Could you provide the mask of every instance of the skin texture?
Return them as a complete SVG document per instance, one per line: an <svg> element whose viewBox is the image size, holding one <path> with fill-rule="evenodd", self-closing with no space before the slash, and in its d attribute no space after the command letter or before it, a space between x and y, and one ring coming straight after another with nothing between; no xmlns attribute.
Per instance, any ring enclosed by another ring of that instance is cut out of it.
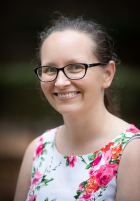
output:
<svg viewBox="0 0 140 201"><path fill-rule="evenodd" d="M108 143L123 131L131 127L129 124L109 113L105 108L103 99L104 95L104 89L110 86L115 73L115 65L113 61L110 61L108 65L104 68L99 66L88 69L85 77L80 80L70 80L60 71L56 80L52 82L48 83L41 82L41 87L47 99L50 103L58 112L62 114L64 120L64 124L58 131L55 140L55 145L58 151L63 155L81 155L90 153L100 149ZM49 65L58 67L62 67L71 63L95 63L99 62L92 52L92 46L95 47L95 44L88 35L74 31L66 30L67 31L58 32L51 34L44 42L41 51L41 66ZM130 201L135 200L139 200L140 196L138 189L140 185L140 173L139 169L140 165L139 152L140 141L136 139L129 143L124 151L120 164L117 183L117 192L116 201L121 201L125 200ZM38 139L30 144L25 154L21 168L14 201L22 200L26 200L27 195L30 182L33 154ZM65 94L75 92L77 93L70 98L59 98L56 94ZM132 188L131 182L134 184ZM133 150L133 154L130 152ZM132 157L134 153L135 157Z"/></svg>

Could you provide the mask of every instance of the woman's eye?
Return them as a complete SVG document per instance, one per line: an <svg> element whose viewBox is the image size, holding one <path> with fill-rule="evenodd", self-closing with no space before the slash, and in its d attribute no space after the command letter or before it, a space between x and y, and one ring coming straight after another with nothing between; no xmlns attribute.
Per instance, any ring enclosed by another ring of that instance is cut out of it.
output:
<svg viewBox="0 0 140 201"><path fill-rule="evenodd" d="M53 68L49 68L48 67L47 72L54 72L57 71Z"/></svg>
<svg viewBox="0 0 140 201"><path fill-rule="evenodd" d="M74 70L79 70L84 68L80 65L73 65L72 68Z"/></svg>
<svg viewBox="0 0 140 201"><path fill-rule="evenodd" d="M51 67L46 67L43 69L43 73L55 73L56 71L56 69Z"/></svg>

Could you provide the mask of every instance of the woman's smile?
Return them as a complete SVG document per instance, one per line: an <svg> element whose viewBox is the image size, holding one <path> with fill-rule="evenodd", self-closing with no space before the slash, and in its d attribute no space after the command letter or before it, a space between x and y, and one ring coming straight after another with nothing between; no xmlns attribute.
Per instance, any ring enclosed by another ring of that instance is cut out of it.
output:
<svg viewBox="0 0 140 201"><path fill-rule="evenodd" d="M53 94L59 98L57 99L62 99L67 100L68 98L68 100L75 97L76 95L80 93L81 92L62 92L60 93L55 93Z"/></svg>

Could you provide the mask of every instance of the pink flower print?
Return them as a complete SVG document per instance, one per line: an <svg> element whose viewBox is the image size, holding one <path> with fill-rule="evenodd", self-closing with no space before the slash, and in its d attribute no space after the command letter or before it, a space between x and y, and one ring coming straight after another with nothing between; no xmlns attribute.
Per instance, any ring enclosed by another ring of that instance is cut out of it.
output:
<svg viewBox="0 0 140 201"><path fill-rule="evenodd" d="M44 147L43 142L43 138L40 138L39 143L39 144L36 149L35 154L34 158L33 156L33 162L37 157L37 156L43 153L43 145Z"/></svg>
<svg viewBox="0 0 140 201"><path fill-rule="evenodd" d="M35 186L33 185L38 185L40 182L42 178L42 174L37 170L33 178L32 184L32 188Z"/></svg>
<svg viewBox="0 0 140 201"><path fill-rule="evenodd" d="M99 165L97 164L101 161L102 155L101 153L99 156L95 157L91 166L92 169L94 166Z"/></svg>
<svg viewBox="0 0 140 201"><path fill-rule="evenodd" d="M89 170L89 175L90 177L94 174L95 170L95 166L97 166L101 160L102 156L102 154L98 155L100 156L95 157L95 159L94 159L90 169Z"/></svg>
<svg viewBox="0 0 140 201"><path fill-rule="evenodd" d="M126 130L127 132L131 132L135 134L140 132L140 130L138 129L133 125L130 126L132 127Z"/></svg>
<svg viewBox="0 0 140 201"><path fill-rule="evenodd" d="M93 193L88 194L85 192L84 191L78 199L78 201L83 201L88 200L93 201L95 196Z"/></svg>
<svg viewBox="0 0 140 201"><path fill-rule="evenodd" d="M41 144L37 147L36 152L36 157L40 154L42 153L43 149L43 144Z"/></svg>
<svg viewBox="0 0 140 201"><path fill-rule="evenodd" d="M89 177L90 177L94 174L95 170L92 168L90 168L88 174L89 172Z"/></svg>
<svg viewBox="0 0 140 201"><path fill-rule="evenodd" d="M37 197L37 195L31 195L30 199L27 201L34 201Z"/></svg>
<svg viewBox="0 0 140 201"><path fill-rule="evenodd" d="M69 165L70 167L74 167L75 165L75 163L77 160L76 156L67 156L68 162L69 160Z"/></svg>
<svg viewBox="0 0 140 201"><path fill-rule="evenodd" d="M78 190L81 191L83 191L83 188L82 181L79 185L79 186Z"/></svg>
<svg viewBox="0 0 140 201"><path fill-rule="evenodd" d="M83 193L81 198L85 200L84 201L86 200L84 199L89 199L91 196L91 194L86 194L86 192Z"/></svg>
<svg viewBox="0 0 140 201"><path fill-rule="evenodd" d="M112 155L111 150L108 150L108 151L104 153L104 157L103 157L105 161L105 164L108 164L110 160Z"/></svg>
<svg viewBox="0 0 140 201"><path fill-rule="evenodd" d="M41 137L39 141L40 142L42 142L42 144L44 139Z"/></svg>
<svg viewBox="0 0 140 201"><path fill-rule="evenodd" d="M116 174L117 173L118 165L115 163L114 163L110 165L108 164L106 165L102 165L99 170L96 171L95 178L97 181L99 186L101 186L105 187L111 180Z"/></svg>

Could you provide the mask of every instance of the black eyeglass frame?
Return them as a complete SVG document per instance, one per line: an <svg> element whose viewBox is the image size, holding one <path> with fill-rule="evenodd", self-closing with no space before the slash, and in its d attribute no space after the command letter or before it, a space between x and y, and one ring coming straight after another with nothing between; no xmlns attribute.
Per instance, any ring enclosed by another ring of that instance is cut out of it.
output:
<svg viewBox="0 0 140 201"><path fill-rule="evenodd" d="M68 79L73 80L78 80L83 78L84 76L85 78L86 73L88 68L97 66L102 65L108 65L104 63L94 63L90 64L82 63L71 63L73 64L69 64L65 66L60 68L53 66L41 66L34 68L34 71L37 76L38 77L40 81L45 82L52 82L57 79L59 71L63 71L64 74ZM67 76L64 70L64 68L70 65L74 65L77 64L84 65L85 67L85 73L83 77L76 79L72 79ZM38 70L39 68L43 68L44 67L52 67L56 69L57 71L57 73L55 79L54 79L50 81L45 81L41 80L41 79L38 74Z"/></svg>

